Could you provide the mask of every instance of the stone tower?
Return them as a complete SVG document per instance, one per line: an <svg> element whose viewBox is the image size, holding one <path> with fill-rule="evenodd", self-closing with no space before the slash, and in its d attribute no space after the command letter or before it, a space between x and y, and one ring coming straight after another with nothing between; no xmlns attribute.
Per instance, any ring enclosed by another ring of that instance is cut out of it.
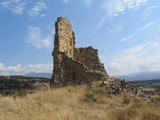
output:
<svg viewBox="0 0 160 120"><path fill-rule="evenodd" d="M64 73L63 66L64 68L63 60L63 56L64 54L68 56L69 58L73 58L74 54L75 42L74 31L73 33L71 25L70 23L66 18L61 17L57 18L57 20L55 24L55 28L54 45L54 50L52 54L54 58L54 67L52 80L53 78L54 82L64 82L64 75L63 71Z"/></svg>
<svg viewBox="0 0 160 120"><path fill-rule="evenodd" d="M56 57L56 55L60 56L57 54L55 53L65 53L69 58L73 58L74 54L75 42L74 31L73 33L72 28L70 22L69 23L68 19L61 17L60 16L57 20L57 22L55 24L55 30L56 28L55 33L54 50L55 56L53 57Z"/></svg>
<svg viewBox="0 0 160 120"><path fill-rule="evenodd" d="M54 60L54 68L51 82L51 86L54 86L54 84L73 84L71 83L76 84L87 83L91 81L104 79L108 77L108 74L107 74L103 64L101 63L100 62L98 56L98 50L91 47L83 48L75 48L75 36L70 23L68 19L61 17L59 17L55 23L55 28L54 45L54 49L52 53Z"/></svg>

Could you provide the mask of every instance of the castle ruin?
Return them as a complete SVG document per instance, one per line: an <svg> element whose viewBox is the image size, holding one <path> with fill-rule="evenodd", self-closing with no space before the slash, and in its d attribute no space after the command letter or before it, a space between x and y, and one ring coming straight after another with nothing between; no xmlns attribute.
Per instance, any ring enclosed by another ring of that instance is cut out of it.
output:
<svg viewBox="0 0 160 120"><path fill-rule="evenodd" d="M76 48L75 45L75 35L73 31L70 23L68 19L61 17L59 17L55 23L55 28L54 45L54 49L52 54L53 56L54 66L53 73L51 81L51 87L55 85L56 84L60 84L64 85L71 84L76 84L89 83L93 81L100 80L104 80L109 77L105 69L103 64L100 61L98 57L98 50L91 47L83 48Z"/></svg>

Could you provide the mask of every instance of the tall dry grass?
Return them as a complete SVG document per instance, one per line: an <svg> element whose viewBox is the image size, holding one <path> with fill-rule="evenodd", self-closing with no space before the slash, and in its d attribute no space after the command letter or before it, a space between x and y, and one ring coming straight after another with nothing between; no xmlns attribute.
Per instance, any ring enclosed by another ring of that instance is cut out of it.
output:
<svg viewBox="0 0 160 120"><path fill-rule="evenodd" d="M133 99L127 98L127 95L110 96L106 90L102 89L87 89L82 86L77 87L69 87L61 88L50 90L44 92L40 92L28 95L24 97L6 97L0 96L0 120L160 120L160 106L158 105L145 103L144 101L138 98Z"/></svg>

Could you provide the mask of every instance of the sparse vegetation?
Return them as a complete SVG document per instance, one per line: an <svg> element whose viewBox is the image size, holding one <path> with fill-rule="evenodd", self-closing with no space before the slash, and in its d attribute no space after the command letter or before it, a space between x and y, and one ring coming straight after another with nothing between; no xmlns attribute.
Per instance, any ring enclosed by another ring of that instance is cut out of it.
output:
<svg viewBox="0 0 160 120"><path fill-rule="evenodd" d="M88 102L98 102L96 101L102 98L102 97L109 96L109 90L102 88L98 88L100 87L96 88L86 88L84 92L84 97L82 99L83 101Z"/></svg>
<svg viewBox="0 0 160 120"><path fill-rule="evenodd" d="M157 104L147 103L142 100L138 97L133 99L131 98L127 98L123 94L115 96L109 96L107 91L100 89L94 89L92 90L87 88L87 89L83 86L76 87L69 87L61 88L30 94L24 97L6 97L0 96L0 120L160 120L160 106Z"/></svg>

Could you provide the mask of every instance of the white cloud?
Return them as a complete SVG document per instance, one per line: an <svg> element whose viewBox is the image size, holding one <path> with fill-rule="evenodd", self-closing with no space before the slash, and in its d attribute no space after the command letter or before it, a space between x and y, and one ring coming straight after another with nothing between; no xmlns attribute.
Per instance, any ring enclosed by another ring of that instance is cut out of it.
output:
<svg viewBox="0 0 160 120"><path fill-rule="evenodd" d="M148 1L146 0L113 0L109 2L107 1L106 0L103 4L103 8L109 16L119 16L117 15L122 14L126 11L125 10L129 9L133 9L136 8L142 4L146 3Z"/></svg>
<svg viewBox="0 0 160 120"><path fill-rule="evenodd" d="M149 22L151 23L148 23L145 25L139 28L138 31L143 31L147 29L155 24L154 22Z"/></svg>
<svg viewBox="0 0 160 120"><path fill-rule="evenodd" d="M8 0L10 1L6 1L0 2L0 7L2 7L2 8L11 10L13 13L18 14L23 14L25 9L25 3L21 0Z"/></svg>
<svg viewBox="0 0 160 120"><path fill-rule="evenodd" d="M4 8L9 8L11 5L10 6L11 2L9 1L4 1L0 3L1 7Z"/></svg>
<svg viewBox="0 0 160 120"><path fill-rule="evenodd" d="M155 42L150 42L140 45L136 46L132 48L126 49L115 54L111 56L111 59L105 64L108 64L108 70L110 75L121 75L133 73L145 71L159 71L160 69L160 50L159 45L160 47L160 42L158 41L153 41Z"/></svg>
<svg viewBox="0 0 160 120"><path fill-rule="evenodd" d="M99 21L101 22L98 22L98 23L95 27L94 29L98 29L102 27L105 22L107 18L107 16L106 16L102 17L103 18Z"/></svg>
<svg viewBox="0 0 160 120"><path fill-rule="evenodd" d="M18 4L20 5L15 6L13 12L16 14L23 14L23 13L25 9L25 8L23 4Z"/></svg>
<svg viewBox="0 0 160 120"><path fill-rule="evenodd" d="M49 47L52 45L52 36L51 35L43 36L42 34L42 30L38 27L34 27L30 26L29 28L28 26L27 37L25 38L26 42L31 44L37 48L39 49Z"/></svg>
<svg viewBox="0 0 160 120"><path fill-rule="evenodd" d="M130 35L122 39L121 38L121 42L125 42L132 39L134 37L133 33L132 35Z"/></svg>
<svg viewBox="0 0 160 120"><path fill-rule="evenodd" d="M113 33L114 32L115 33L122 32L126 23L126 21L118 21L115 26L116 27L112 27L112 28L109 32Z"/></svg>
<svg viewBox="0 0 160 120"><path fill-rule="evenodd" d="M4 69L4 64L0 63L0 71Z"/></svg>
<svg viewBox="0 0 160 120"><path fill-rule="evenodd" d="M3 1L1 2L0 0L0 6L1 8L9 10L15 14L19 15L29 12L27 13L31 16L42 15L40 14L43 10L47 9L47 6L45 2L38 2L34 3L34 1L30 1L30 0L29 1L19 0L5 0L7 1Z"/></svg>
<svg viewBox="0 0 160 120"><path fill-rule="evenodd" d="M44 72L51 73L53 68L53 64L48 64L50 63L46 64L38 64L34 65L32 64L29 65L25 68L27 73L30 72L31 69L33 72L39 73ZM28 69L30 70L27 70Z"/></svg>
<svg viewBox="0 0 160 120"><path fill-rule="evenodd" d="M19 63L18 65L14 66L9 66L5 68L7 71L11 71L18 72L22 71L23 69Z"/></svg>
<svg viewBox="0 0 160 120"><path fill-rule="evenodd" d="M37 2L32 8L29 12L29 15L34 16L40 14L40 12L44 10L45 9L47 9L47 7L45 3L43 2Z"/></svg>
<svg viewBox="0 0 160 120"><path fill-rule="evenodd" d="M21 75L26 74L32 72L40 73L44 72L47 73L51 73L53 68L53 64L48 64L50 63L44 64L30 64L26 66L23 66L20 64L13 66L7 66L2 63L0 63L0 75Z"/></svg>
<svg viewBox="0 0 160 120"><path fill-rule="evenodd" d="M143 19L145 19L149 17L155 9L160 7L160 6L156 5L146 8L145 12L143 16Z"/></svg>
<svg viewBox="0 0 160 120"><path fill-rule="evenodd" d="M108 0L103 0L104 2L102 3L102 7L105 12L105 15L101 18L100 23L99 21L95 28L98 29L103 26L103 25L106 21L108 17L113 17L117 16L121 14L124 14L126 10L131 10L137 8L141 5L147 2L149 0L114 0L106 1Z"/></svg>
<svg viewBox="0 0 160 120"><path fill-rule="evenodd" d="M92 3L92 0L80 0L88 7L90 7ZM72 0L64 0L62 1L66 4L70 1Z"/></svg>

